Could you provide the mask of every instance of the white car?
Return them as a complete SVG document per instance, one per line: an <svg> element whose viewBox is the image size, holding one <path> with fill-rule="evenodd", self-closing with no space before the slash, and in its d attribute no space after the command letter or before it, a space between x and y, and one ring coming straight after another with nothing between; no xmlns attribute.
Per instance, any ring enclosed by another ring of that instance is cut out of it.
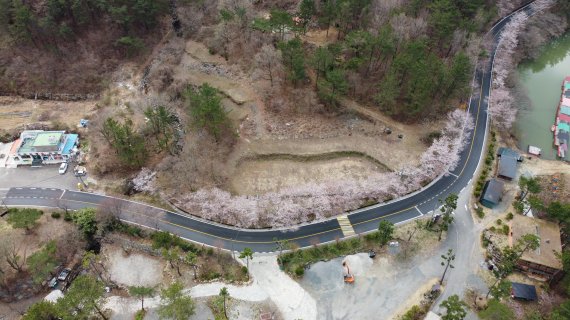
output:
<svg viewBox="0 0 570 320"><path fill-rule="evenodd" d="M65 162L66 163L61 163L60 167L59 168L59 174L65 174L68 168L68 164Z"/></svg>

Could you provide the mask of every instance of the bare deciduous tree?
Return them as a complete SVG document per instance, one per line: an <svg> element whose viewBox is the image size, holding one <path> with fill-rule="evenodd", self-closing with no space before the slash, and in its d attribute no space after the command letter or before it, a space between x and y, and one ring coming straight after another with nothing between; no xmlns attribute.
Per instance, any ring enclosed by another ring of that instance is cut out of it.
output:
<svg viewBox="0 0 570 320"><path fill-rule="evenodd" d="M282 61L281 52L277 50L271 45L266 44L262 46L260 50L255 56L254 60L256 69L255 75L269 81L273 87L274 82L281 80L283 69Z"/></svg>
<svg viewBox="0 0 570 320"><path fill-rule="evenodd" d="M24 246L23 250L20 246L18 246L15 241L5 238L0 240L0 260L3 260L8 266L14 270L19 273L24 271L24 265L26 264L27 254L27 250Z"/></svg>

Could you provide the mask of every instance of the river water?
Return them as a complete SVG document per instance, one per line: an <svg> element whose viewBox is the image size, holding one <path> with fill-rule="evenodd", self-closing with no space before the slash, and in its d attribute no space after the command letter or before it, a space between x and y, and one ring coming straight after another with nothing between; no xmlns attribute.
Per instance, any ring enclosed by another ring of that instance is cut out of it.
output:
<svg viewBox="0 0 570 320"><path fill-rule="evenodd" d="M519 98L520 109L515 127L520 149L526 152L529 144L542 149L542 157L546 159L556 159L556 152L553 146L553 135L550 129L554 121L556 111L561 95L561 85L565 76L570 76L570 33L569 33L545 46L537 59L523 63L519 66L518 71L522 88L530 100Z"/></svg>

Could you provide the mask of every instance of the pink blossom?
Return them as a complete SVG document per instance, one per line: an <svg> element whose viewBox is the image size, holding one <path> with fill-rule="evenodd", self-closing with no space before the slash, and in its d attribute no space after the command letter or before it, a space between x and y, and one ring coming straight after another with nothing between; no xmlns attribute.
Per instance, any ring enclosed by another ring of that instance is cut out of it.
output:
<svg viewBox="0 0 570 320"><path fill-rule="evenodd" d="M180 201L186 210L205 219L242 227L289 227L342 214L358 208L365 200L375 200L380 202L399 197L421 188L422 184L454 169L459 160L459 154L468 142L469 133L473 128L473 119L466 111L456 110L449 114L440 138L435 140L422 156L419 167L404 167L399 172L374 173L366 181L358 181L349 179L323 183L310 183L256 196L233 196L229 192L216 188L199 190L193 193L185 194Z"/></svg>

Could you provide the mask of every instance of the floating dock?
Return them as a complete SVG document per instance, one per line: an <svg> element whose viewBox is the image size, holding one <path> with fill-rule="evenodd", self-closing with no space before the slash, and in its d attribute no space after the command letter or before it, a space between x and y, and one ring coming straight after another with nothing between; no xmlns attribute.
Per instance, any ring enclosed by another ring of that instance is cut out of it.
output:
<svg viewBox="0 0 570 320"><path fill-rule="evenodd" d="M570 76L566 76L562 84L562 93L559 105L558 106L555 121L552 128L554 139L554 144L557 150L557 154L559 159L567 161L570 161L570 158L568 154L568 144L570 141Z"/></svg>

